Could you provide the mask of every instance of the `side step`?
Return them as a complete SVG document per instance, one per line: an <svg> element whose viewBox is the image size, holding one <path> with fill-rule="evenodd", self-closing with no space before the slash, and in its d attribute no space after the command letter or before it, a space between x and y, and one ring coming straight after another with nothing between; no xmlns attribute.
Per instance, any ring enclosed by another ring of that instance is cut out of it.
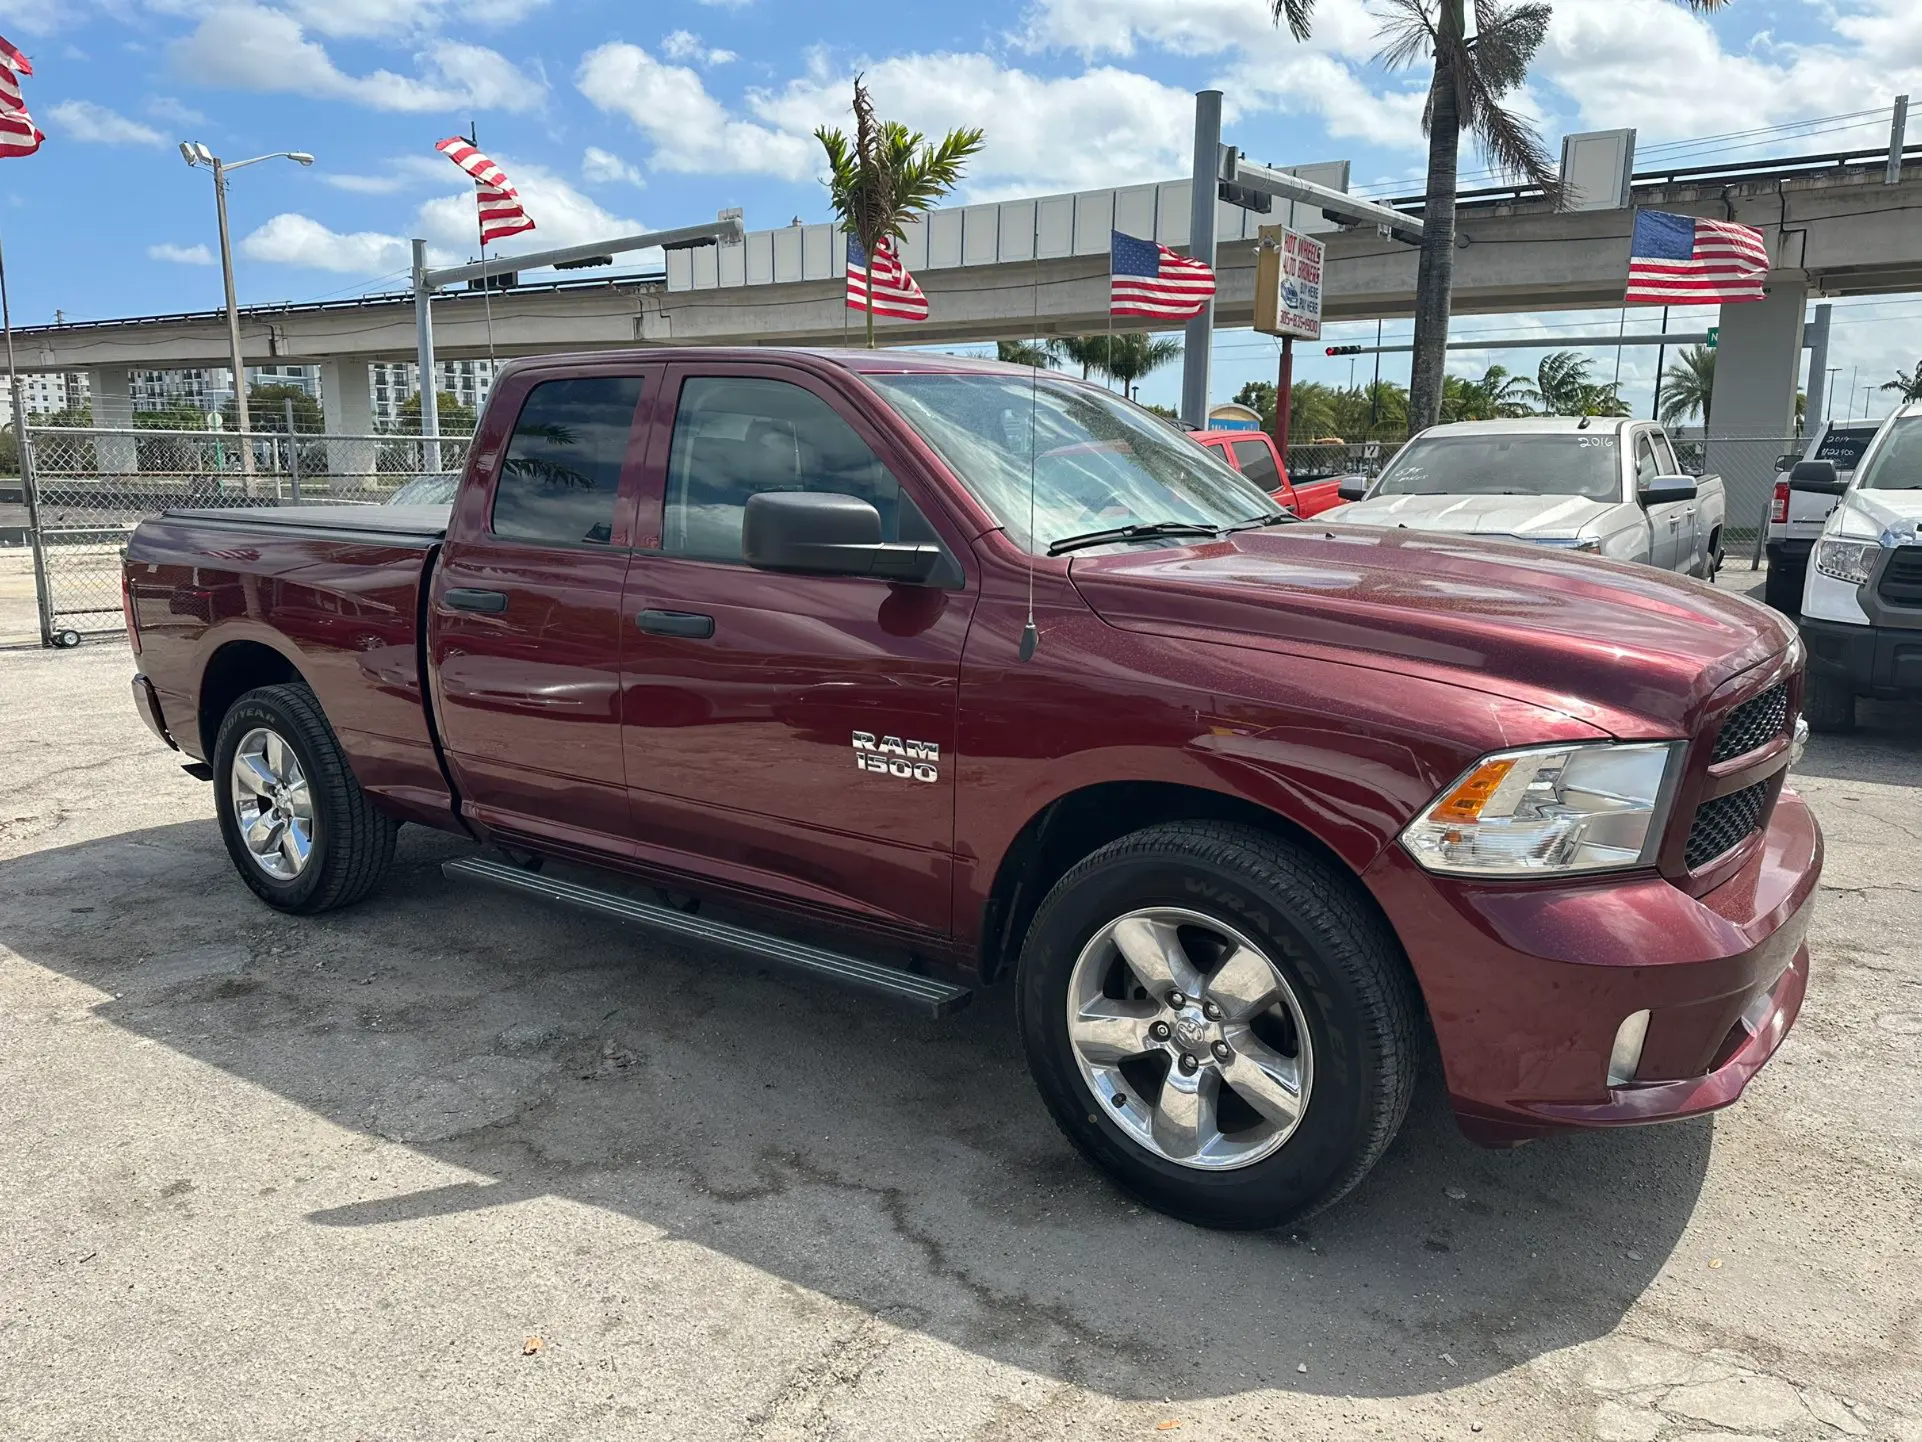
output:
<svg viewBox="0 0 1922 1442"><path fill-rule="evenodd" d="M780 964L844 985L892 998L931 1018L945 1017L967 1005L973 994L967 989L816 946L687 913L479 857L466 857L443 863L442 873L451 879L467 879L603 915Z"/></svg>

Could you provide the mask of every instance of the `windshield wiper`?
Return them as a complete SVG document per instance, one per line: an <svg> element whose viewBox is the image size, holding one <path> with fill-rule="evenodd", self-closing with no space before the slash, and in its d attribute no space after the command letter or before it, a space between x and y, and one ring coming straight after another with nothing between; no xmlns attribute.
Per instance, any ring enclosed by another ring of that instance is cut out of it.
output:
<svg viewBox="0 0 1922 1442"><path fill-rule="evenodd" d="M1205 524L1181 521L1162 521L1149 523L1138 523L1068 536L1051 542L1046 553L1051 556L1086 547L1117 541L1186 536L1213 538L1221 534L1221 528Z"/></svg>
<svg viewBox="0 0 1922 1442"><path fill-rule="evenodd" d="M1285 510L1266 515L1253 517L1243 521L1231 524L1224 528L1224 532L1238 532L1282 524L1298 523L1301 518Z"/></svg>

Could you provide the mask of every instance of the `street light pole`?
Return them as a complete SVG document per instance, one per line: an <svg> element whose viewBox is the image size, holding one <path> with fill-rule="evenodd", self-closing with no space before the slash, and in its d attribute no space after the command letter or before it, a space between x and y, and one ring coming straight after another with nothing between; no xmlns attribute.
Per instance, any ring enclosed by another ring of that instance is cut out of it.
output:
<svg viewBox="0 0 1922 1442"><path fill-rule="evenodd" d="M244 494L251 497L253 476L255 472L254 458L249 437L251 423L238 318L226 196L226 166L217 156L211 164L217 206L218 227L231 364L236 406L236 427L240 435L240 452Z"/></svg>
<svg viewBox="0 0 1922 1442"><path fill-rule="evenodd" d="M228 333L244 493L251 497L255 465L249 436L251 422L239 325L227 206L227 177L230 172L271 159L289 159L304 167L313 165L314 156L304 152L276 152L229 164L213 154L203 142L180 142L179 151L189 167L207 166L212 172L215 192Z"/></svg>

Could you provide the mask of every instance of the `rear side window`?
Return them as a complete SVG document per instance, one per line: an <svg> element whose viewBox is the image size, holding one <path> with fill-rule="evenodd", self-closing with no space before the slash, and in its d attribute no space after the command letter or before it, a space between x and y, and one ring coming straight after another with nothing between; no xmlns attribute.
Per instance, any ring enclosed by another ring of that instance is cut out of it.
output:
<svg viewBox="0 0 1922 1442"><path fill-rule="evenodd" d="M1232 447L1236 461L1247 480L1271 493L1281 485L1279 472L1269 447L1259 441L1237 441Z"/></svg>
<svg viewBox="0 0 1922 1442"><path fill-rule="evenodd" d="M491 528L497 537L547 544L606 544L611 540L613 515L633 419L643 386L640 376L596 376L541 382L526 397L503 459L493 505Z"/></svg>
<svg viewBox="0 0 1922 1442"><path fill-rule="evenodd" d="M744 509L754 494L777 491L811 491L851 495L874 505L880 516L884 541L900 539L904 502L897 480L841 415L818 395L790 382L748 377L689 378L682 386L670 451L662 545L666 552L719 561L740 561Z"/></svg>

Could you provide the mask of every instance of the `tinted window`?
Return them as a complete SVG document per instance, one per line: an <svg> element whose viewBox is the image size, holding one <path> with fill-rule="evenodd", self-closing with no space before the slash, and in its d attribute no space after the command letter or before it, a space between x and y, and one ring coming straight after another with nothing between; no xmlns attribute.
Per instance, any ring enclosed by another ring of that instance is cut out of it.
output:
<svg viewBox="0 0 1922 1442"><path fill-rule="evenodd" d="M1446 432L1419 436L1404 447L1384 472L1373 495L1416 494L1453 495L1560 495L1614 501L1619 495L1617 439L1615 433Z"/></svg>
<svg viewBox="0 0 1922 1442"><path fill-rule="evenodd" d="M1279 488L1281 481L1272 451L1266 444L1256 441L1233 442L1234 455L1244 476L1264 490L1271 492Z"/></svg>
<svg viewBox="0 0 1922 1442"><path fill-rule="evenodd" d="M1662 474L1671 475L1681 474L1680 468L1665 432L1658 430L1651 433Z"/></svg>
<svg viewBox="0 0 1922 1442"><path fill-rule="evenodd" d="M1886 490L1922 490L1922 417L1893 423L1872 453L1858 483L1865 489Z"/></svg>
<svg viewBox="0 0 1922 1442"><path fill-rule="evenodd" d="M1811 459L1832 461L1840 472L1845 474L1857 468L1875 433L1875 427L1850 429L1832 428L1821 439Z"/></svg>
<svg viewBox="0 0 1922 1442"><path fill-rule="evenodd" d="M503 460L493 506L492 529L499 537L549 543L607 543L611 537L614 509L632 422L642 390L641 376L603 376L544 382L534 387L525 400Z"/></svg>
<svg viewBox="0 0 1922 1442"><path fill-rule="evenodd" d="M1638 487L1647 487L1662 472L1647 434L1643 432L1638 438L1636 444L1636 478Z"/></svg>
<svg viewBox="0 0 1922 1442"><path fill-rule="evenodd" d="M663 540L665 551L718 560L740 561L744 511L750 497L767 491L808 491L852 495L872 503L880 514L884 541L900 538L901 497L896 479L841 416L824 400L798 385L775 380L742 378L690 378L682 387L670 453Z"/></svg>

